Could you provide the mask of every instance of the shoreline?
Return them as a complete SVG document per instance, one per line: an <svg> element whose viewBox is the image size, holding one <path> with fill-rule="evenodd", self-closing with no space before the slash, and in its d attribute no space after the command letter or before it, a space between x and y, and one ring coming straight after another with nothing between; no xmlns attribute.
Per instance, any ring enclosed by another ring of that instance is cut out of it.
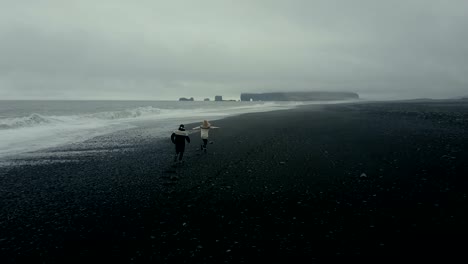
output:
<svg viewBox="0 0 468 264"><path fill-rule="evenodd" d="M221 129L211 131L207 155L197 151L200 140L195 133L191 135L192 143L187 146L184 166L172 168L173 147L170 141L149 137L151 129L137 129L128 133L138 132L142 136L136 140L128 139L129 151L116 151L103 155L84 157L76 163L45 164L0 170L2 191L0 254L8 263L23 258L48 261L85 260L104 255L111 260L208 263L250 261L266 259L279 262L345 256L425 256L451 254L461 256L463 245L455 242L468 234L465 225L468 215L463 209L467 202L467 182L461 175L468 175L466 164L468 103L443 101L418 103L382 102L304 106L286 110L238 115L214 121Z"/></svg>
<svg viewBox="0 0 468 264"><path fill-rule="evenodd" d="M249 111L254 112L270 111L275 108L292 108L295 103L255 103L245 102L237 104L228 103L224 104L208 104L204 102L198 102L194 104L187 104L175 102L156 101L152 102L141 102L127 101L118 106L108 102L101 106L92 101L83 101L84 108L88 107L92 110L80 109L81 103L75 102L71 107L77 111L65 111L61 108L66 107L66 102L58 101L48 106L49 110L38 107L42 103L36 102L30 106L26 104L6 106L6 114L0 121L0 148L0 161L10 160L32 155L38 153L52 151L72 145L89 142L101 136L116 134L120 131L141 127L160 127L159 131L153 129L152 131L160 134L170 130L175 123L181 123L196 122L202 116L209 119L219 119ZM14 115L14 108L23 109Z"/></svg>

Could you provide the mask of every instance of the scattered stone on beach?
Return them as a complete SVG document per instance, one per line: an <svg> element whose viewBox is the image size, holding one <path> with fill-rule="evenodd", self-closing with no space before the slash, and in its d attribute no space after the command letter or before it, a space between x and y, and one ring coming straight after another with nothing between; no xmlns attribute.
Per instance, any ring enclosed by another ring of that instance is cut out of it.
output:
<svg viewBox="0 0 468 264"><path fill-rule="evenodd" d="M99 234L109 234L108 246L113 252L101 251L102 255L117 253L117 257L130 256L126 260L132 262L156 257L165 263L186 262L249 262L248 254L253 253L266 262L279 256L296 254L300 257L310 257L314 254L345 255L373 254L384 256L390 254L401 256L419 245L413 242L432 243L428 238L435 232L447 232L443 240L433 242L434 249L464 235L451 235L451 231L463 230L467 217L465 212L458 210L468 199L462 188L464 167L462 160L467 155L447 152L436 138L429 138L433 133L414 129L418 140L407 144L412 138L400 137L399 129L407 129L403 125L397 129L384 122L370 125L382 130L372 128L363 135L360 126L349 126L351 138L364 136L377 139L391 137L395 143L381 146L350 140L332 134L328 154L333 154L336 164L333 169L317 148L317 137L304 141L305 131L293 130L286 149L280 142L263 147L264 135L252 134L251 143L236 147L236 140L220 140L219 153L210 159L197 162L196 154L188 152L190 166L171 168L167 162L158 167L152 163L155 158L137 152L132 156L122 158L122 163L90 163L90 167L56 167L48 166L40 174L26 167L14 172L29 177L0 177L5 182L11 178L10 188L15 191L4 195L10 203L27 212L28 206L36 210L30 220L17 212L10 212L10 206L4 207L0 243L0 252L15 248L11 255L25 256L28 252L44 254L44 259L54 260L54 256L42 247L35 247L47 239L52 252L61 252L61 248L54 249L64 229L69 237L83 243L76 253L89 255L93 253L85 243ZM50 184L40 183L54 176L55 172L67 181ZM356 148L359 152L378 151L375 159L353 154ZM71 195L56 197L51 194L61 194L62 186L73 191ZM395 171L395 155L401 157L400 170ZM292 157L292 150L305 154L287 160L283 155ZM433 143L434 152L428 152L426 139ZM410 230L411 221L417 221L416 230ZM415 156L412 147L420 147L421 151ZM116 172L108 173L108 167L116 166ZM269 159L271 152L280 153L273 159ZM25 199L39 196L38 201ZM21 193L15 193L20 182ZM390 129L388 135L379 133ZM366 161L358 165L358 158ZM302 120L301 115L294 115L298 120ZM355 236L363 237L356 243ZM422 245L424 252L431 251ZM117 219L115 224L107 220ZM59 236L49 239L50 234Z"/></svg>

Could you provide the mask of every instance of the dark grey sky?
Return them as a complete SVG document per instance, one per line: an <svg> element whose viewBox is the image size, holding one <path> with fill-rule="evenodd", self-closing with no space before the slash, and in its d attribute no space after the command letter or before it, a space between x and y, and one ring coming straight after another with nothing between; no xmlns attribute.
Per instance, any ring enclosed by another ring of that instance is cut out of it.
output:
<svg viewBox="0 0 468 264"><path fill-rule="evenodd" d="M464 0L340 0L230 0L163 1L155 0L123 1L111 0L55 0L0 0L0 99L177 99L180 95L200 99L220 94L228 98L238 98L240 92L302 90L356 91L364 95L405 98L426 97L441 98L468 94L468 1Z"/></svg>

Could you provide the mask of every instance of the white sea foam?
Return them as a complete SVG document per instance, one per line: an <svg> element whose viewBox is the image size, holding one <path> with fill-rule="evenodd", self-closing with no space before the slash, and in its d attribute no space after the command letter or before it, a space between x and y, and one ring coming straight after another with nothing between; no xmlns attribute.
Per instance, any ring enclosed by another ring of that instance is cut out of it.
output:
<svg viewBox="0 0 468 264"><path fill-rule="evenodd" d="M28 116L11 118L4 118L0 119L0 130L11 129L15 129L27 127L41 127L47 125L67 124L72 124L89 121L104 121L119 120L128 121L134 119L156 118L158 119L193 116L200 116L205 114L224 115L247 112L266 111L273 110L276 108L285 108L292 107L299 104L278 104L270 102L269 103L250 105L233 106L221 109L215 108L173 109L161 109L150 106L117 111L99 112L90 114L63 116L45 116L37 113L33 113Z"/></svg>
<svg viewBox="0 0 468 264"><path fill-rule="evenodd" d="M0 118L0 157L4 157L62 145L69 143L80 142L94 137L137 126L144 121L157 122L162 137L176 125L180 123L195 122L205 119L213 120L242 113L267 111L292 108L304 103L290 102L279 103L271 102L263 102L246 104L238 103L211 102L210 104L197 104L191 105L175 103L169 107L161 108L150 106L142 106L114 111L98 111L84 114L66 115L52 115L33 113L24 116L16 117Z"/></svg>

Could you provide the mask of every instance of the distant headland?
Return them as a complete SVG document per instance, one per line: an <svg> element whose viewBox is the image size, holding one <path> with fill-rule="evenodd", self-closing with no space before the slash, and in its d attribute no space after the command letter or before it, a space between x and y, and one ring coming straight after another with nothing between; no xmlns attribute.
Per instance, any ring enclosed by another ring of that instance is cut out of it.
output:
<svg viewBox="0 0 468 264"><path fill-rule="evenodd" d="M283 92L261 93L241 93L241 101L327 101L342 100L359 99L359 94L352 92L333 92L315 91L310 92Z"/></svg>

